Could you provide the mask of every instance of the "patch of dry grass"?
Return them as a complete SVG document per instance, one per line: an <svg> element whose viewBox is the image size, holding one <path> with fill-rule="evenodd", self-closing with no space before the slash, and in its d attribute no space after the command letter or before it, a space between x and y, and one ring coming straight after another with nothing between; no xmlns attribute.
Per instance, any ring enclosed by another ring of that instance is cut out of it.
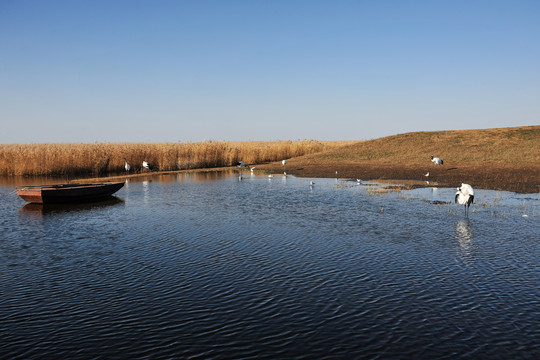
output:
<svg viewBox="0 0 540 360"><path fill-rule="evenodd" d="M521 127L471 130L420 132L402 134L349 144L323 152L292 159L287 164L288 172L297 176L316 177L335 177L337 170L340 178L417 180L422 181L429 180L433 185L456 186L463 182L472 184L479 188L515 191L520 192L538 192L540 188L540 126L525 126ZM431 155L441 157L444 161L444 166L435 166L430 160ZM261 167L272 172L279 168L279 164L272 164ZM430 172L429 179L423 175Z"/></svg>
<svg viewBox="0 0 540 360"><path fill-rule="evenodd" d="M148 161L156 170L165 171L184 169L221 167L233 165L242 160L247 164L258 164L311 154L331 149L342 145L347 142L324 142L313 140L298 140L296 141L239 142L210 141L194 143L100 143L26 144L0 145L0 175L70 175L119 173L124 171L124 161L127 160L132 166L131 172L141 171L142 160Z"/></svg>
<svg viewBox="0 0 540 360"><path fill-rule="evenodd" d="M440 157L444 160L446 166L456 165L462 163L472 164L491 163L536 164L540 163L540 126L527 126L525 127L503 128L471 130L421 132L407 133L360 142L334 149L312 157L314 159L356 162L375 162L383 164L389 164L400 163L410 165L424 164L432 155Z"/></svg>

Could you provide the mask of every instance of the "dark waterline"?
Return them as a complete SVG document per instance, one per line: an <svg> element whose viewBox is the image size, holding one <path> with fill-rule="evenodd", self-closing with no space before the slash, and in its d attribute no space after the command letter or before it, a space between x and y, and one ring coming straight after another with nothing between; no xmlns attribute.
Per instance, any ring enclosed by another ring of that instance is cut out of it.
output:
<svg viewBox="0 0 540 360"><path fill-rule="evenodd" d="M13 359L67 358L71 359L150 358L269 358L321 359L350 358L444 358L535 359L540 354L539 235L539 196L477 190L476 203L468 218L453 202L454 189L419 189L412 191L385 191L373 186L332 179L269 178L245 175L242 180L229 174L207 173L170 175L131 181L107 202L70 206L43 207L27 205L16 196L13 186L0 185L0 358Z"/></svg>

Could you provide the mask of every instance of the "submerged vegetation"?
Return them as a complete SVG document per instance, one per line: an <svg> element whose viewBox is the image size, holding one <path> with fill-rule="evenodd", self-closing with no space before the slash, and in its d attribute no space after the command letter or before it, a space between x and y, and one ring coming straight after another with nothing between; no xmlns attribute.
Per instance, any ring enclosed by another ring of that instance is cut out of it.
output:
<svg viewBox="0 0 540 360"><path fill-rule="evenodd" d="M249 164L257 164L281 160L321 152L347 143L345 142L322 142L314 140L299 140L295 141L239 142L210 141L193 143L76 143L54 144L20 144L0 145L0 175L25 175L29 176L48 175L72 175L95 174L101 175L124 172L124 162L127 161L131 166L131 172L141 171L143 161L149 162L155 170L166 171L187 169L219 167L235 165L239 160Z"/></svg>

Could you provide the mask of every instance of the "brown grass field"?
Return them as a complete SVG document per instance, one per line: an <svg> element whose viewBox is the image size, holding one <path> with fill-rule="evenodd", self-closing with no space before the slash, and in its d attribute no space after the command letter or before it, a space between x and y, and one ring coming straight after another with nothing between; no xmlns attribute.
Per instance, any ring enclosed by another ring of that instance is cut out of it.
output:
<svg viewBox="0 0 540 360"><path fill-rule="evenodd" d="M423 132L406 133L342 146L320 153L303 156L288 160L286 167L288 173L306 177L335 177L338 170L338 177L368 180L417 180L427 185L424 181L429 180L431 186L458 186L462 183L468 183L477 188L511 191L525 193L535 193L540 191L540 126L526 126L522 127L473 130ZM281 164L276 163L260 167L270 171L282 171ZM431 155L442 158L444 162L440 167L431 162ZM429 171L429 178L424 176Z"/></svg>
<svg viewBox="0 0 540 360"><path fill-rule="evenodd" d="M430 180L429 186L459 186L462 182L471 184L476 188L504 190L526 193L540 192L540 126L523 126L525 127L407 133L365 141L326 142L310 140L258 142L220 142L210 141L198 143L117 143L0 145L0 174L32 176L39 175L80 176L95 176L124 175L124 158L132 165L131 176L145 173L140 169L143 159L154 165L156 172L181 171L192 169L214 169L233 166L240 160L248 164L257 164L257 170L268 172L282 172L281 159L287 159L286 172L303 177L334 177L345 178L369 180L398 180L417 181L418 186ZM442 158L445 164L437 167L430 160L431 155ZM424 176L429 171L430 177Z"/></svg>

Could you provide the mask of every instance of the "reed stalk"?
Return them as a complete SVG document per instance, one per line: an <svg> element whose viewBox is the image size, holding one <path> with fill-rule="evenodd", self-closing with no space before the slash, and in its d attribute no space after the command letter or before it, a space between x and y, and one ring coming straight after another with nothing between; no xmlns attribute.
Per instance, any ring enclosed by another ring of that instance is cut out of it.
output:
<svg viewBox="0 0 540 360"><path fill-rule="evenodd" d="M294 141L243 142L212 141L180 143L74 143L14 144L0 145L0 175L26 175L24 176L61 175L107 174L124 172L124 160L131 164L131 172L141 172L143 160L148 162L157 170L163 171L231 166L240 161L250 164L258 164L321 152L344 144L347 142L324 142L313 140L298 140Z"/></svg>

